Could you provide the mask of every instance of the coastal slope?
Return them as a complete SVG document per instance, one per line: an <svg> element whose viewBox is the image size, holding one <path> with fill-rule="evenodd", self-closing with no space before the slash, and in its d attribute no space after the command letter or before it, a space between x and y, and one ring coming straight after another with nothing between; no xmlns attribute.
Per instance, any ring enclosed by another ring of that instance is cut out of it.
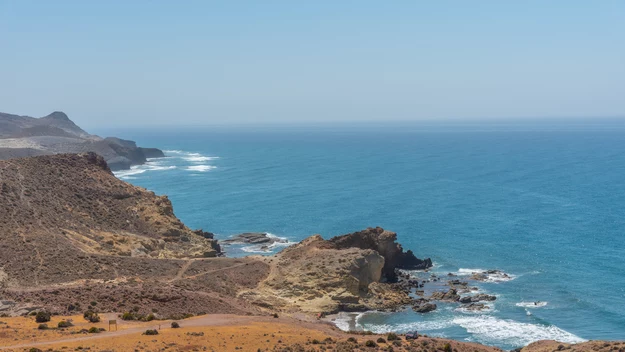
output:
<svg viewBox="0 0 625 352"><path fill-rule="evenodd" d="M171 203L168 198L121 181L114 176L102 157L94 153L51 155L0 161L0 283L1 295L0 312L18 314L42 308L59 312L88 307L93 300L99 302L98 309L103 311L128 310L135 306L142 310L161 309L163 313L179 313L207 311L206 303L222 298L228 300L241 288L250 288L265 275L265 264L254 260L222 258L204 262L200 259L220 256L221 249L210 233L191 230L175 217ZM231 280L227 284L212 278L187 284L182 276L212 271L218 272ZM224 312L247 312L238 302L232 302L238 309L224 302L219 309ZM247 268L241 267L247 263L253 263Z"/></svg>
<svg viewBox="0 0 625 352"><path fill-rule="evenodd" d="M146 163L147 158L164 157L163 152L155 148L139 148L134 141L125 140L113 137L103 138L90 134L75 124L65 113L57 111L44 117L38 118L0 113L0 160L21 157L67 153L73 153L94 152L104 157L110 168L114 170L127 169L134 165Z"/></svg>

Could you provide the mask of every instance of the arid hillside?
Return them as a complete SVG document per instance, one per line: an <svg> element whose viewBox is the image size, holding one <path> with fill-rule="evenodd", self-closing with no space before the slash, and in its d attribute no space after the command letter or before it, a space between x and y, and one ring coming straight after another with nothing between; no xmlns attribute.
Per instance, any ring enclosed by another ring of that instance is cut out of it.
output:
<svg viewBox="0 0 625 352"><path fill-rule="evenodd" d="M133 297L125 300L141 308L154 305L173 312L198 309L205 303L183 303L191 298L205 300L207 293L220 292L230 298L239 285L249 287L263 277L266 265L257 261L252 273L241 275L243 282L237 281L237 266L252 261L223 258L208 262L193 259L215 257L220 254L220 247L208 232L190 230L174 215L171 203L167 198L121 181L112 174L103 158L93 153L44 156L0 161L0 287L6 292L1 298L15 301L15 305L5 304L5 311L25 309L31 310L43 305L62 312L71 306L87 307L91 301L100 302L99 309L120 310L132 308L117 300L116 296ZM202 280L200 285L206 285L203 295L197 294L198 284L192 285L188 291L180 281L184 272L199 274L210 271L217 271L233 280L227 283ZM222 310L229 311L229 306L225 303ZM108 297L103 303L99 296Z"/></svg>

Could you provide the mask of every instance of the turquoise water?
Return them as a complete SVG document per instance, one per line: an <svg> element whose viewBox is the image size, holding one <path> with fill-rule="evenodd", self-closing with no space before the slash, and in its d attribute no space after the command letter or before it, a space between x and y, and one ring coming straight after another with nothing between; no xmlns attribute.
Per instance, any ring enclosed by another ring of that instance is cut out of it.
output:
<svg viewBox="0 0 625 352"><path fill-rule="evenodd" d="M359 326L374 331L417 329L424 333L512 348L540 339L550 338L573 342L588 339L625 339L625 122L607 119L598 122L564 121L495 124L491 123L342 126L334 127L233 128L103 131L136 140L142 145L163 148L169 157L117 174L120 178L171 197L177 215L191 227L214 231L221 239L244 231L265 231L295 242L317 232L327 238L376 225L397 232L400 243L421 257L431 257L435 264L434 272L466 274L473 269L500 269L511 275L514 280L479 284L480 290L499 297L488 312L472 313L459 311L455 305L441 305L437 311L424 315L408 311L390 314L368 313L357 316ZM258 248L228 248L230 256L243 255ZM544 307L533 307L533 301L548 302Z"/></svg>

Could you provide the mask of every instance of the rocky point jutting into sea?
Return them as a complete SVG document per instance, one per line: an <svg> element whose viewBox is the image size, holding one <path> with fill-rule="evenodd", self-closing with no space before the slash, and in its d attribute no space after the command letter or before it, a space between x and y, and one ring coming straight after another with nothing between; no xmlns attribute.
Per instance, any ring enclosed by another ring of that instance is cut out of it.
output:
<svg viewBox="0 0 625 352"><path fill-rule="evenodd" d="M145 163L147 159L165 157L160 149L138 147L135 142L114 137L103 138L88 133L71 121L65 113L57 111L44 117L38 118L0 113L0 160L13 158L64 153L71 153L94 152L104 157L109 167L113 170L129 169L131 166Z"/></svg>
<svg viewBox="0 0 625 352"><path fill-rule="evenodd" d="M272 314L312 319L320 314L359 311L394 311L409 307L424 314L437 309L437 302L451 302L470 310L485 309L485 304L497 297L476 292L471 284L492 275L506 275L499 272L478 272L469 279L433 277L418 280L404 270L424 272L432 266L431 259L418 259L411 250L405 251L397 241L397 234L377 227L327 239L314 235L271 256L253 256L241 258L222 257L222 248L210 232L189 229L176 216L168 198L124 182L114 176L103 157L93 153L38 156L0 161L0 315L22 315L42 311L66 315L94 311L101 313L128 313L136 319L163 319L215 313L265 316ZM446 287L426 295L423 288L430 283ZM453 342L461 350L469 345Z"/></svg>

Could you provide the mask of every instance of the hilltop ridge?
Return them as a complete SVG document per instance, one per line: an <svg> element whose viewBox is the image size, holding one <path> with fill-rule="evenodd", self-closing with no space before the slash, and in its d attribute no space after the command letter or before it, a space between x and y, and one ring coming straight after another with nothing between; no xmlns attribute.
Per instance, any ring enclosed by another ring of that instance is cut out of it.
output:
<svg viewBox="0 0 625 352"><path fill-rule="evenodd" d="M112 170L128 169L133 165L145 163L148 158L164 157L163 152L155 148L139 148L134 141L123 140L115 137L104 138L90 134L78 126L64 112L56 111L48 115L40 118L0 113L0 160L21 157L66 153L73 153L94 152L104 157Z"/></svg>

